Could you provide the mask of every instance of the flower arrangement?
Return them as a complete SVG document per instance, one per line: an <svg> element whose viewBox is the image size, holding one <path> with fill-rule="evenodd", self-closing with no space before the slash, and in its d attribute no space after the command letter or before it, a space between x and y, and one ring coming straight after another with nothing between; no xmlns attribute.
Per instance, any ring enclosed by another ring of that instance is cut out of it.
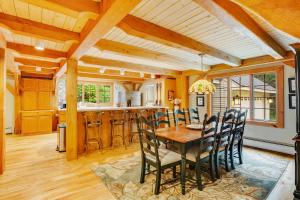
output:
<svg viewBox="0 0 300 200"><path fill-rule="evenodd" d="M175 105L179 105L181 103L181 99L177 98L176 98L170 102Z"/></svg>
<svg viewBox="0 0 300 200"><path fill-rule="evenodd" d="M191 93L208 94L214 93L216 90L216 88L214 84L208 81L203 79L204 80L199 80L193 83L191 87L189 88L189 92Z"/></svg>

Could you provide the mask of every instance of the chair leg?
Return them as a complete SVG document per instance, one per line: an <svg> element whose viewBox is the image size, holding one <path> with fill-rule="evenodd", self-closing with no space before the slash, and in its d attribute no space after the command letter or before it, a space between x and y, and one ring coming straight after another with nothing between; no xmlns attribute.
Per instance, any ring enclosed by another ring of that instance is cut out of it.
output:
<svg viewBox="0 0 300 200"><path fill-rule="evenodd" d="M214 165L215 167L214 162L214 158L213 153L210 153L209 157L209 161L210 175L212 181L214 182L215 180L215 169Z"/></svg>
<svg viewBox="0 0 300 200"><path fill-rule="evenodd" d="M241 139L238 144L238 149L239 163L242 164L243 164L243 157L242 150L243 142Z"/></svg>
<svg viewBox="0 0 300 200"><path fill-rule="evenodd" d="M198 160L195 167L196 174L196 178L198 190L202 191L203 189L202 181L201 177L201 173L200 164Z"/></svg>
<svg viewBox="0 0 300 200"><path fill-rule="evenodd" d="M216 178L219 179L220 179L219 164L219 151L217 150L214 155L214 162L215 166Z"/></svg>
<svg viewBox="0 0 300 200"><path fill-rule="evenodd" d="M145 179L146 164L144 159L142 159L141 171L140 182L141 184L144 183Z"/></svg>
<svg viewBox="0 0 300 200"><path fill-rule="evenodd" d="M160 191L161 177L161 170L159 166L157 169L156 178L155 191L155 195L158 195Z"/></svg>
<svg viewBox="0 0 300 200"><path fill-rule="evenodd" d="M224 158L225 162L224 160L225 164L225 168L228 173L230 171L229 166L228 159L229 161L228 156L229 154L228 149L229 148L225 148L224 154L225 160ZM230 159L231 157L231 151L230 153Z"/></svg>
<svg viewBox="0 0 300 200"><path fill-rule="evenodd" d="M232 169L234 170L235 169L234 158L234 145L232 145L230 149L230 154L231 168Z"/></svg>
<svg viewBox="0 0 300 200"><path fill-rule="evenodd" d="M175 165L172 169L173 174L173 178L176 178L176 167Z"/></svg>

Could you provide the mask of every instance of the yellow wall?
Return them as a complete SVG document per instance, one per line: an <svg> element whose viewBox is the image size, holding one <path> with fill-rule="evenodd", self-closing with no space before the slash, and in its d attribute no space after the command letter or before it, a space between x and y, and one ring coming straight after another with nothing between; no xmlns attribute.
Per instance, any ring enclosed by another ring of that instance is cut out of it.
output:
<svg viewBox="0 0 300 200"><path fill-rule="evenodd" d="M176 79L172 78L173 79L167 79L169 78L165 79L164 84L164 100L163 105L167 107L169 107L169 109L173 109L173 105L168 99L168 92L169 90L174 91L175 98L176 96Z"/></svg>

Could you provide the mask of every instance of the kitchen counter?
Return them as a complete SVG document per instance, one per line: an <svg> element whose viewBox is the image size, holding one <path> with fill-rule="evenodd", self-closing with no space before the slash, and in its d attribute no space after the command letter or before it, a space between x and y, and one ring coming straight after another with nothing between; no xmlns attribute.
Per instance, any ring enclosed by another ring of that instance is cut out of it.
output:
<svg viewBox="0 0 300 200"><path fill-rule="evenodd" d="M104 111L103 115L102 113L102 118L101 137L104 148L110 148L111 142L111 129L110 124L111 116L109 111L127 110L134 113L144 109L148 110L152 110L167 109L166 107L162 106L140 106L138 107L84 107L78 108L77 113L78 111L77 118L77 124L78 146L78 154L80 154L84 153L85 149L85 132L84 113L89 112L94 113L92 112ZM59 123L65 123L66 119L66 109L60 109L58 110L59 116ZM126 122L125 128L125 132L126 142L129 145L130 137L128 122ZM96 135L96 129L94 130L89 130L89 135ZM134 125L133 131L136 132L136 125ZM120 127L115 131L122 131ZM134 137L136 142L137 142L137 137ZM119 143L122 144L121 140ZM94 148L88 148L91 149L96 149ZM97 145L94 146L97 147Z"/></svg>
<svg viewBox="0 0 300 200"><path fill-rule="evenodd" d="M152 109L167 109L166 107L162 106L140 106L136 107L83 107L77 108L77 111L80 112L86 112L91 111L89 112L100 111L109 111L126 110L135 110ZM64 111L67 109L59 109L59 111Z"/></svg>

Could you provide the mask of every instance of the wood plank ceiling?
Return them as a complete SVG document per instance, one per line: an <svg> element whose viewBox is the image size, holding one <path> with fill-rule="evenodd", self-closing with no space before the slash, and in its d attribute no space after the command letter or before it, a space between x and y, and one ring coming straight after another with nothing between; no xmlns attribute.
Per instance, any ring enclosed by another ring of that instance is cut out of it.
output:
<svg viewBox="0 0 300 200"><path fill-rule="evenodd" d="M217 17L200 6L200 2L205 2L205 0L142 0L122 21L103 36L99 37L97 45L84 52L79 54L81 58L79 70L86 73L93 71L93 75L98 72L89 69L92 67L109 69L106 73L119 70L123 68L127 71L148 73L145 77L149 78L151 74L166 74L176 74L176 71L195 70L205 71L209 70L209 66L221 64L229 64L236 67L245 59L263 56L269 54L250 37L233 29ZM0 31L9 43L9 48L14 56L15 63L21 71L35 73L56 74L59 70L63 73L64 60L74 52L74 47L78 46L84 32L98 19L101 9L100 5L107 0L98 1L86 0L69 1L53 0L0 0ZM289 44L300 41L276 29L263 19L245 9L245 14L250 16L258 26L277 42L285 51L289 51ZM37 52L32 48L39 43L45 44L45 51ZM53 37L43 30L47 27L53 31ZM145 30L140 30L137 23L146 24ZM42 72L36 72L35 67L42 67ZM202 66L199 55L204 53ZM223 0L227 4L229 0Z"/></svg>

